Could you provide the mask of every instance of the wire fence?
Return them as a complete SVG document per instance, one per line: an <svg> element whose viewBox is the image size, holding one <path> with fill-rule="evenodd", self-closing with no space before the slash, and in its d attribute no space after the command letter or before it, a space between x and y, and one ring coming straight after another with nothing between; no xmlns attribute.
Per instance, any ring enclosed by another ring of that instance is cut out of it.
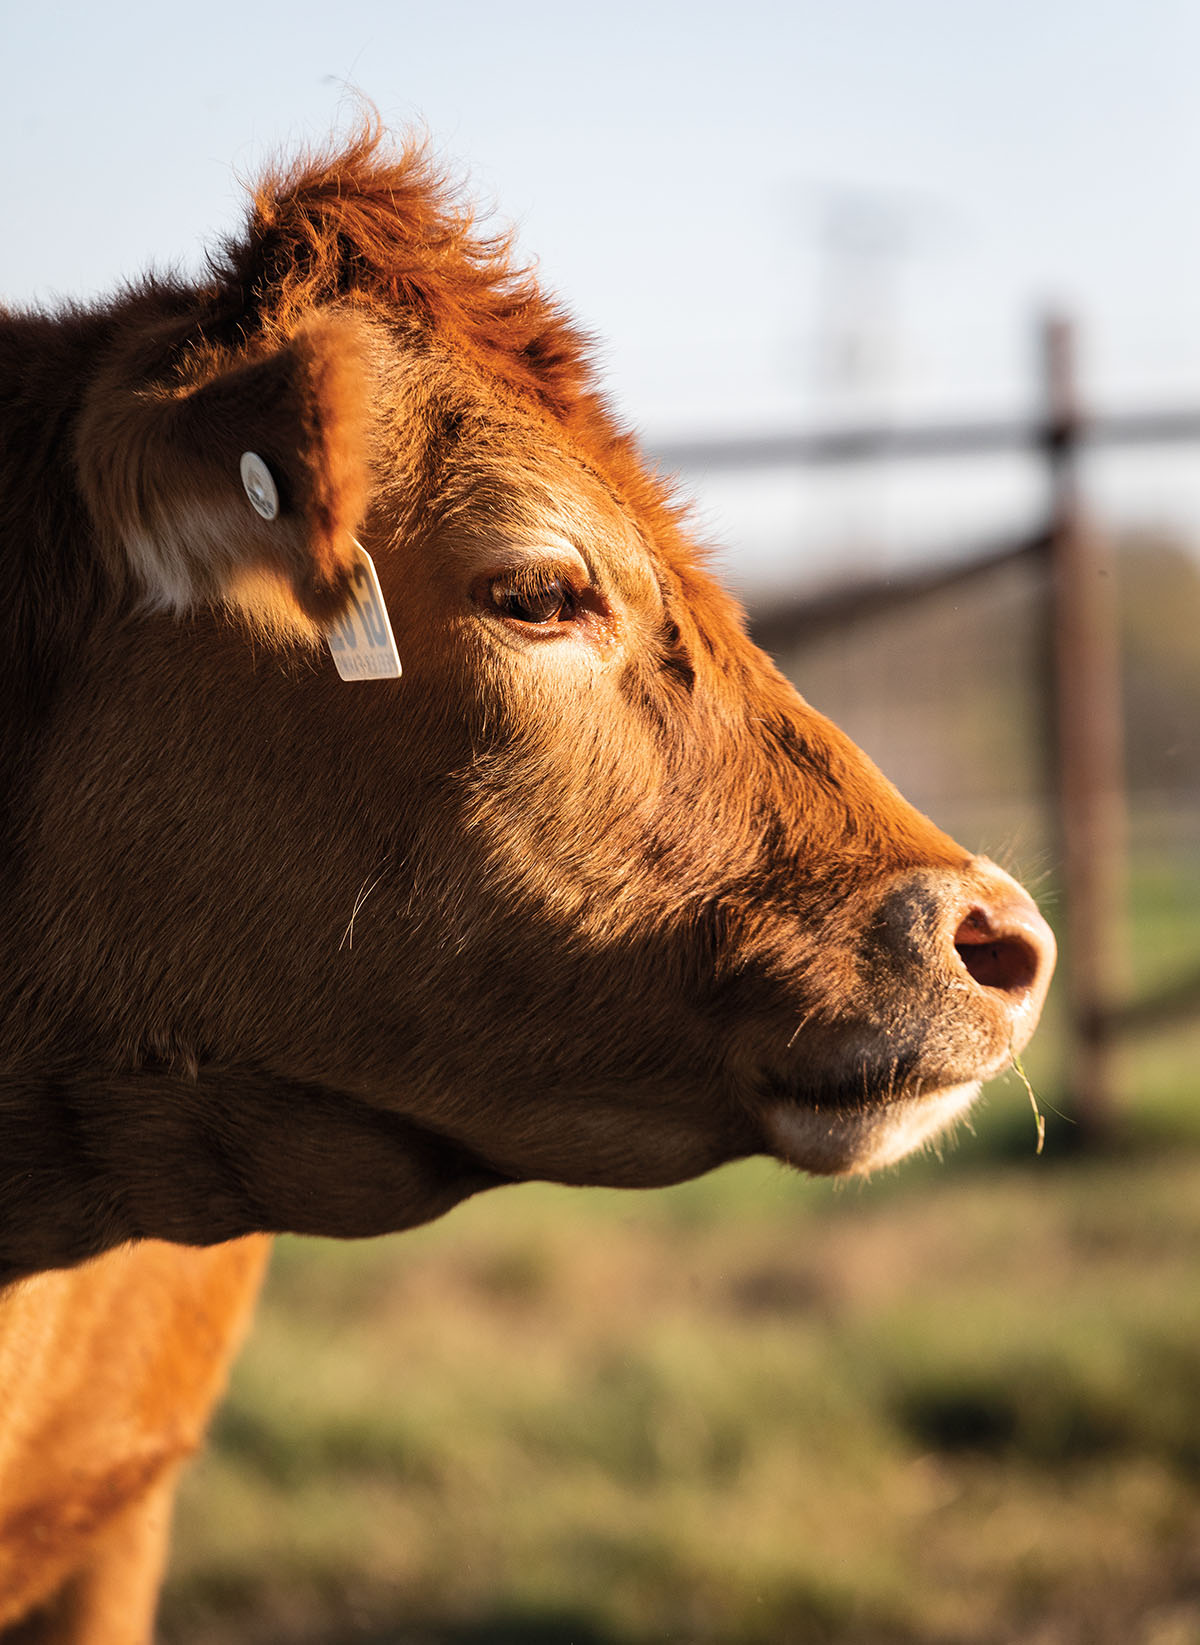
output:
<svg viewBox="0 0 1200 1645"><path fill-rule="evenodd" d="M1042 327L1043 408L1033 419L868 427L739 439L694 440L657 448L664 467L716 471L818 467L916 459L976 457L1018 452L1034 455L1045 467L1049 501L1043 526L1022 538L1000 542L961 561L884 577L867 578L756 609L751 619L757 641L777 656L902 610L922 608L948 594L1017 574L1029 577L1034 599L1035 710L1030 725L1048 808L1047 824L1061 897L1058 919L1067 1035L1066 1096L1082 1142L1097 1141L1111 1132L1117 1109L1117 1052L1124 1041L1200 1014L1200 968L1177 976L1137 998L1129 990L1125 924L1128 812L1124 756L1116 568L1113 543L1089 512L1081 480L1081 458L1095 448L1159 447L1181 442L1200 443L1200 409L1182 408L1099 417L1086 414L1077 391L1074 329L1066 318L1052 317Z"/></svg>

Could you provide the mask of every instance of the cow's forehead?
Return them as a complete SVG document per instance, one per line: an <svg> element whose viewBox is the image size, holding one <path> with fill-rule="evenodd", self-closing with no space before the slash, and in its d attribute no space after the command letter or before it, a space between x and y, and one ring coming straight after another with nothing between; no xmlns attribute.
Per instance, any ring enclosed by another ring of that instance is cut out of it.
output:
<svg viewBox="0 0 1200 1645"><path fill-rule="evenodd" d="M432 524L439 548L467 569L501 569L504 564L534 561L564 547L576 553L597 585L642 608L661 605L660 573L666 561L653 518L644 517L590 453L582 451L570 431L541 409L481 375L472 362L444 354L434 374L426 357L402 375L404 384L397 418L406 431L397 437L408 445L408 460L422 490L420 509Z"/></svg>

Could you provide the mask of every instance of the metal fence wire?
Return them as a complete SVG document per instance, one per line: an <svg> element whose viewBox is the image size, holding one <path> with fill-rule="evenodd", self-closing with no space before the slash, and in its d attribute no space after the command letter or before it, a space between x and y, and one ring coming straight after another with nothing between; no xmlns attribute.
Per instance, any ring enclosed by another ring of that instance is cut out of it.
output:
<svg viewBox="0 0 1200 1645"><path fill-rule="evenodd" d="M1014 823L1013 795L1044 796L1040 848L1058 884L1055 919L1062 951L1060 989L1066 1017L1066 1101L1082 1144L1108 1137L1117 1115L1118 1050L1130 1039L1200 1013L1200 965L1137 997L1130 992L1125 915L1128 828L1116 558L1113 542L1087 508L1080 459L1092 449L1200 443L1200 410L1179 409L1097 417L1085 414L1077 392L1075 331L1068 319L1055 315L1042 325L1043 409L1031 420L851 428L795 435L690 441L656 449L665 468L744 471L1028 452L1044 465L1049 503L1042 528L1021 539L1001 542L956 563L858 580L752 611L753 635L819 704L822 694L809 683L842 676L832 695L851 711L840 716L853 735L880 746L863 728L894 699L887 670L896 672L895 690L911 702L940 697L937 722L953 732L931 741L918 713L898 722L911 738L894 763L916 774L917 795L953 792L959 814L986 814L994 847ZM931 659L962 652L964 613L974 610L968 636L981 691L964 690L950 703ZM856 693L852 672L865 630L871 633L871 676ZM989 684L1007 674L1030 687L1001 694L1003 713Z"/></svg>

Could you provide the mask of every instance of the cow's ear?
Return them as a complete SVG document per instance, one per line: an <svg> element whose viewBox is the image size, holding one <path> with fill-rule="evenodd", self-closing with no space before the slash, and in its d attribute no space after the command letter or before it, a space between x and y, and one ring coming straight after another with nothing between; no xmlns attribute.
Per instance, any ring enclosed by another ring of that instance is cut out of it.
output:
<svg viewBox="0 0 1200 1645"><path fill-rule="evenodd" d="M126 353L94 381L81 416L77 452L82 485L105 548L153 606L181 613L207 601L231 604L277 634L313 637L340 612L346 601L353 562L353 537L366 507L369 478L367 452L372 356L369 328L351 315L325 313L311 317L274 348L236 356L191 353L182 379L177 364L167 376L145 356L156 351L147 339L140 360Z"/></svg>

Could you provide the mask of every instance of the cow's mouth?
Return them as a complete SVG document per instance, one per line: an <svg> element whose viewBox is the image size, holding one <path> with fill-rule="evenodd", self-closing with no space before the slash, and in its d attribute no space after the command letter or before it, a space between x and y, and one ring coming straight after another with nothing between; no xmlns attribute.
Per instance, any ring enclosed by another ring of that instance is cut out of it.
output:
<svg viewBox="0 0 1200 1645"><path fill-rule="evenodd" d="M981 1081L975 1080L934 1090L904 1089L886 1101L834 1102L827 1105L780 1100L770 1103L764 1115L764 1125L773 1154L809 1173L821 1175L865 1174L896 1162L942 1135L969 1107L979 1094Z"/></svg>

